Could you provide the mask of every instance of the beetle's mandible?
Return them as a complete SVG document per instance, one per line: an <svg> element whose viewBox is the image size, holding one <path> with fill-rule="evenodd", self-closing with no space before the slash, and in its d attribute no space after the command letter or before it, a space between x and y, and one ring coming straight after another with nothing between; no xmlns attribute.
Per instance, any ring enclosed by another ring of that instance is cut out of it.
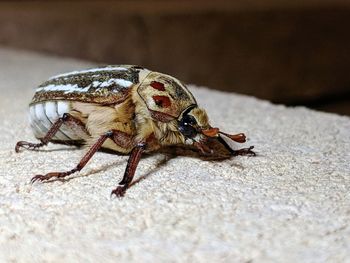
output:
<svg viewBox="0 0 350 263"><path fill-rule="evenodd" d="M50 142L59 143L81 144L85 143L91 147L75 168L66 172L54 172L43 175L37 175L32 178L32 182L64 177L81 170L91 158L95 152L102 148L126 154L130 154L124 175L117 188L112 191L112 195L123 196L130 185L143 152L151 152L168 145L186 144L196 146L202 154L214 154L207 144L208 139L216 139L228 149L232 155L254 155L253 146L237 150L231 149L224 137L240 143L246 142L244 133L232 135L222 132L217 128L211 127L205 110L199 108L194 97L184 84L172 76L148 70L139 66L125 65L117 65L71 72L52 77L38 87L30 104L30 124L36 138L40 140L40 144L20 141L16 145L16 153L21 147L33 150L46 145Z"/></svg>

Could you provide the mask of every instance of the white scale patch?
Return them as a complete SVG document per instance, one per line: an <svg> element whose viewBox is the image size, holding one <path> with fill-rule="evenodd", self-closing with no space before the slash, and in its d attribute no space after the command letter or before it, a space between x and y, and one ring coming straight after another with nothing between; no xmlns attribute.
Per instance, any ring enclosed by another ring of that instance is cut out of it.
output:
<svg viewBox="0 0 350 263"><path fill-rule="evenodd" d="M69 93L78 92L87 92L90 87L91 86L84 87L86 88L81 88L76 84L72 85L72 84L59 85L51 84L50 85L42 87L36 89L36 92L45 91L64 91L65 94Z"/></svg>
<svg viewBox="0 0 350 263"><path fill-rule="evenodd" d="M61 117L66 113L69 113L71 108L70 105L70 103L65 101L57 101L56 104L57 112L60 118ZM72 139L75 140L81 139L71 128L66 126L67 125L62 125L60 129L61 131Z"/></svg>
<svg viewBox="0 0 350 263"><path fill-rule="evenodd" d="M35 112L35 106L30 106L29 113L29 119L30 125L34 133L34 136L37 138L41 138L45 135L44 133L38 125L37 122L37 120Z"/></svg>
<svg viewBox="0 0 350 263"><path fill-rule="evenodd" d="M41 129L41 131L45 134L49 129L51 125L45 114L43 104L38 104L33 107L35 107L35 111L34 109L36 119L35 120L37 124Z"/></svg>
<svg viewBox="0 0 350 263"><path fill-rule="evenodd" d="M112 78L107 81L101 82L97 81L93 81L92 84L87 86L83 88L79 87L77 84L71 85L73 84L61 84L59 85L51 84L47 86L37 88L35 92L46 91L64 91L65 94L76 92L81 93L88 92L88 91L91 87L98 88L102 88L110 86L113 84L117 84L118 85L126 88L131 86L133 83L129 81L122 79L116 79Z"/></svg>
<svg viewBox="0 0 350 263"><path fill-rule="evenodd" d="M45 109L45 113L50 122L50 128L61 116L59 116L57 111L56 108L56 102L46 102L44 107ZM54 138L56 139L56 138L60 140L69 140L69 137L68 137L63 133L60 131L58 131L55 136Z"/></svg>
<svg viewBox="0 0 350 263"><path fill-rule="evenodd" d="M64 113L68 113L70 109L69 103L62 101L56 102L47 102L35 104L30 106L29 113L30 124L36 138L42 138L46 135L48 131L57 120L62 117ZM57 132L53 138L54 140L58 140L65 141L73 139L74 141L81 138L73 131L68 127L62 125L58 132Z"/></svg>
<svg viewBox="0 0 350 263"><path fill-rule="evenodd" d="M108 67L100 68L90 69L78 71L74 71L57 75L50 78L50 80L62 77L66 77L72 75L78 74L91 73L105 71L113 70L120 71L125 71L129 69L124 67L120 67L106 66Z"/></svg>
<svg viewBox="0 0 350 263"><path fill-rule="evenodd" d="M130 87L133 83L130 81L122 79L118 79L112 78L107 81L102 82L96 81L93 82L93 87L105 87L112 86L110 85L116 84L123 87Z"/></svg>
<svg viewBox="0 0 350 263"><path fill-rule="evenodd" d="M62 117L64 113L68 113L70 110L69 104L66 102L62 101L58 101L57 104L57 110L60 117Z"/></svg>

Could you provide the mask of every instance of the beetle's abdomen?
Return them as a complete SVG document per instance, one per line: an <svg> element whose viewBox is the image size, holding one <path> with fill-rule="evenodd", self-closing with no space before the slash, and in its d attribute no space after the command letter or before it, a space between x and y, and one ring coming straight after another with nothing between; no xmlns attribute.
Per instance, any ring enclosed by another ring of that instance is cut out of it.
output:
<svg viewBox="0 0 350 263"><path fill-rule="evenodd" d="M48 101L44 102L41 102L30 105L30 112L29 114L30 124L36 138L40 139L44 137L55 122L65 113L69 113L71 106L69 101ZM82 140L81 135L78 130L71 129L64 124L60 128L58 132L54 135L53 140L60 141Z"/></svg>

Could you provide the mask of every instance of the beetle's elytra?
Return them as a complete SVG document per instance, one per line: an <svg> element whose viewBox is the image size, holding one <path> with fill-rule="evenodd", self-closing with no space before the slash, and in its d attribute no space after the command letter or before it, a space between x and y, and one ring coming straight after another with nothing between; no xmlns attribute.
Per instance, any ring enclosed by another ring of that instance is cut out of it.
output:
<svg viewBox="0 0 350 263"><path fill-rule="evenodd" d="M121 65L103 67L67 73L55 76L39 86L30 104L30 123L35 136L41 143L34 143L19 141L16 145L16 153L22 147L33 150L43 146L50 142L93 145L74 169L66 172L54 172L43 175L37 175L32 178L32 182L64 177L81 170L97 150L103 148L130 155L123 179L112 193L122 197L132 181L136 168L143 152L151 152L168 145L185 144L194 145L202 154L214 154L206 144L209 139L216 139L221 143L234 155L242 154L255 155L251 147L238 150L232 150L223 138L227 137L236 142L245 142L245 137L243 133L231 135L222 132L217 128L211 127L205 110L199 108L195 99L185 85L175 78L165 74L154 72L138 66Z"/></svg>

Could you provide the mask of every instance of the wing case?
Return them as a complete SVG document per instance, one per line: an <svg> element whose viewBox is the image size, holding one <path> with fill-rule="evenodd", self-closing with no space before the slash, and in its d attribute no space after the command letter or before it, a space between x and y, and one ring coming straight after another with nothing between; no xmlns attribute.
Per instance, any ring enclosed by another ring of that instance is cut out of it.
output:
<svg viewBox="0 0 350 263"><path fill-rule="evenodd" d="M107 104L116 104L125 100L131 87L140 83L151 71L138 66L126 65L115 65L90 69L79 71L75 71L58 75L51 78L47 81L41 84L36 90L36 92L30 104L35 104L39 102L60 100L77 101L90 103Z"/></svg>

